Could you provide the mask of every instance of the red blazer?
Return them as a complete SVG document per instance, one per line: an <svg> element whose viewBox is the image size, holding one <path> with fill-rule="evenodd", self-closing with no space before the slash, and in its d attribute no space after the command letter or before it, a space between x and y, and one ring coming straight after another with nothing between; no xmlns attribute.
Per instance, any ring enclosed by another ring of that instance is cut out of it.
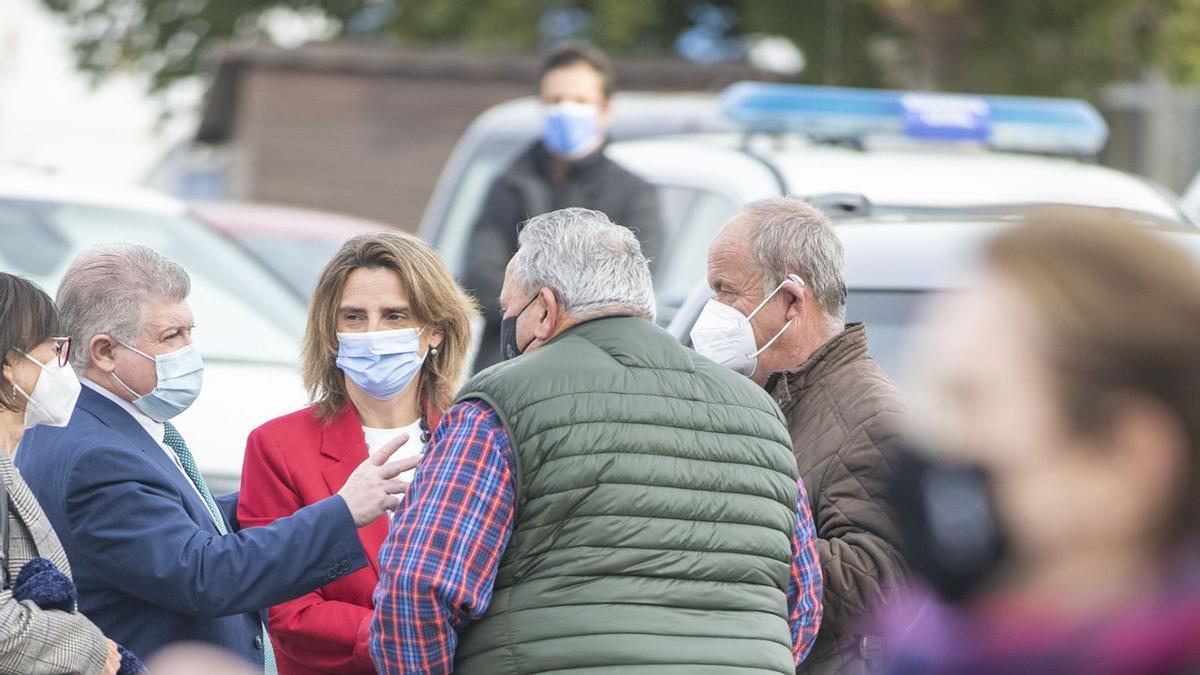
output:
<svg viewBox="0 0 1200 675"><path fill-rule="evenodd" d="M237 517L242 528L266 525L336 493L368 453L360 419L353 405L348 405L325 425L315 418L313 408L307 408L268 422L250 433L245 454ZM376 673L368 648L373 607L372 595L379 578L378 556L389 529L389 519L385 515L359 530L359 537L369 561L369 566L303 596L269 609L269 627L280 675L318 675L324 673Z"/></svg>

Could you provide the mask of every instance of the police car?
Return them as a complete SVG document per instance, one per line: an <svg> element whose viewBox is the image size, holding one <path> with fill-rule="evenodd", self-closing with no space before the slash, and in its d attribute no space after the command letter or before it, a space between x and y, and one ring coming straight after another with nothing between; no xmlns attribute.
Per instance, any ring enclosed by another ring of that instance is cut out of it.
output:
<svg viewBox="0 0 1200 675"><path fill-rule="evenodd" d="M989 97L741 82L723 91L714 104L737 130L613 141L607 151L611 157L658 187L668 242L656 273L661 319L668 320L701 279L708 245L718 228L745 202L769 196L842 193L848 196L837 207L853 213L869 203L871 217L939 218L996 214L1032 204L1065 204L1115 208L1190 227L1175 194L1144 179L1100 166L1093 162L1107 139L1107 127L1098 112L1084 101L1017 97ZM461 183L457 192L444 183L439 200L465 205L453 218L427 218L422 230L457 275L484 190L503 166L492 156L481 158L470 183ZM472 160L457 152L455 171L467 172ZM884 273L902 262L886 261Z"/></svg>

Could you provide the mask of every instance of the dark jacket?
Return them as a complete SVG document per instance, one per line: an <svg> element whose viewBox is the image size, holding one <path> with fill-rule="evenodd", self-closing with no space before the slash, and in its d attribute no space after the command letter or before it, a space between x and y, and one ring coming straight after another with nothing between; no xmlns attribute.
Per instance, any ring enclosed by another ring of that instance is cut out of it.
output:
<svg viewBox="0 0 1200 675"><path fill-rule="evenodd" d="M469 242L462 282L466 290L474 292L482 307L486 323L480 351L475 366L476 372L499 360L499 335L500 313L498 302L507 263L517 248L519 226L530 217L566 207L581 207L603 211L616 223L628 227L637 233L645 255L655 262L661 251L663 238L657 194L654 187L605 156L603 149L568 164L565 182L555 183L551 177L555 159L539 141L519 156L509 168L496 179L489 191Z"/></svg>
<svg viewBox="0 0 1200 675"><path fill-rule="evenodd" d="M67 428L39 426L26 433L16 463L61 540L77 582L79 609L112 639L144 657L173 642L196 641L212 644L253 663L263 663L260 610L298 596L362 568L368 563L348 508L339 496L303 508L270 526L237 530L235 499L216 499L229 534L221 536L204 502L181 471L129 413L85 385Z"/></svg>
<svg viewBox="0 0 1200 675"><path fill-rule="evenodd" d="M857 673L869 671L864 653L871 653L877 638L856 634L855 629L903 582L904 570L896 522L885 503L885 483L890 467L884 450L899 433L905 407L899 391L883 370L868 354L865 326L858 324L847 327L796 369L776 376L768 387L786 416L800 475L806 485L817 530L824 585L824 618L813 649L798 673Z"/></svg>

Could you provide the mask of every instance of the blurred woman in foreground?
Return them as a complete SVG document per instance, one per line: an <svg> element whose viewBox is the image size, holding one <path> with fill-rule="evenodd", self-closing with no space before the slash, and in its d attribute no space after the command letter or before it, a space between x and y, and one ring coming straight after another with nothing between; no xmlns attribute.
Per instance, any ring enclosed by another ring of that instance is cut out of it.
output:
<svg viewBox="0 0 1200 675"><path fill-rule="evenodd" d="M971 291L943 299L931 317L920 363L923 379L914 390L912 447L901 453L894 490L912 566L926 577L941 600L914 603L887 618L893 634L903 634L890 651L890 674L988 673L1195 673L1200 662L1200 404L1200 274L1191 259L1156 235L1095 212L1046 213L996 239L986 250L983 276Z"/></svg>

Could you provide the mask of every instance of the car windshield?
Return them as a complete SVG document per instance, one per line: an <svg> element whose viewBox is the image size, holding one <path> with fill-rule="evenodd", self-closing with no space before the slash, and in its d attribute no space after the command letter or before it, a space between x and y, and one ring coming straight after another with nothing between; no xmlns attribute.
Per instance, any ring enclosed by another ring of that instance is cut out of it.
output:
<svg viewBox="0 0 1200 675"><path fill-rule="evenodd" d="M188 299L197 325L196 339L199 350L207 360L262 363L295 364L298 357L298 341L304 326L304 306L277 279L256 264L247 254L194 220L184 216L59 202L0 199L0 270L28 277L53 296L68 265L78 254L94 246L114 242L128 242L147 246L185 267L191 278L191 293Z"/></svg>

